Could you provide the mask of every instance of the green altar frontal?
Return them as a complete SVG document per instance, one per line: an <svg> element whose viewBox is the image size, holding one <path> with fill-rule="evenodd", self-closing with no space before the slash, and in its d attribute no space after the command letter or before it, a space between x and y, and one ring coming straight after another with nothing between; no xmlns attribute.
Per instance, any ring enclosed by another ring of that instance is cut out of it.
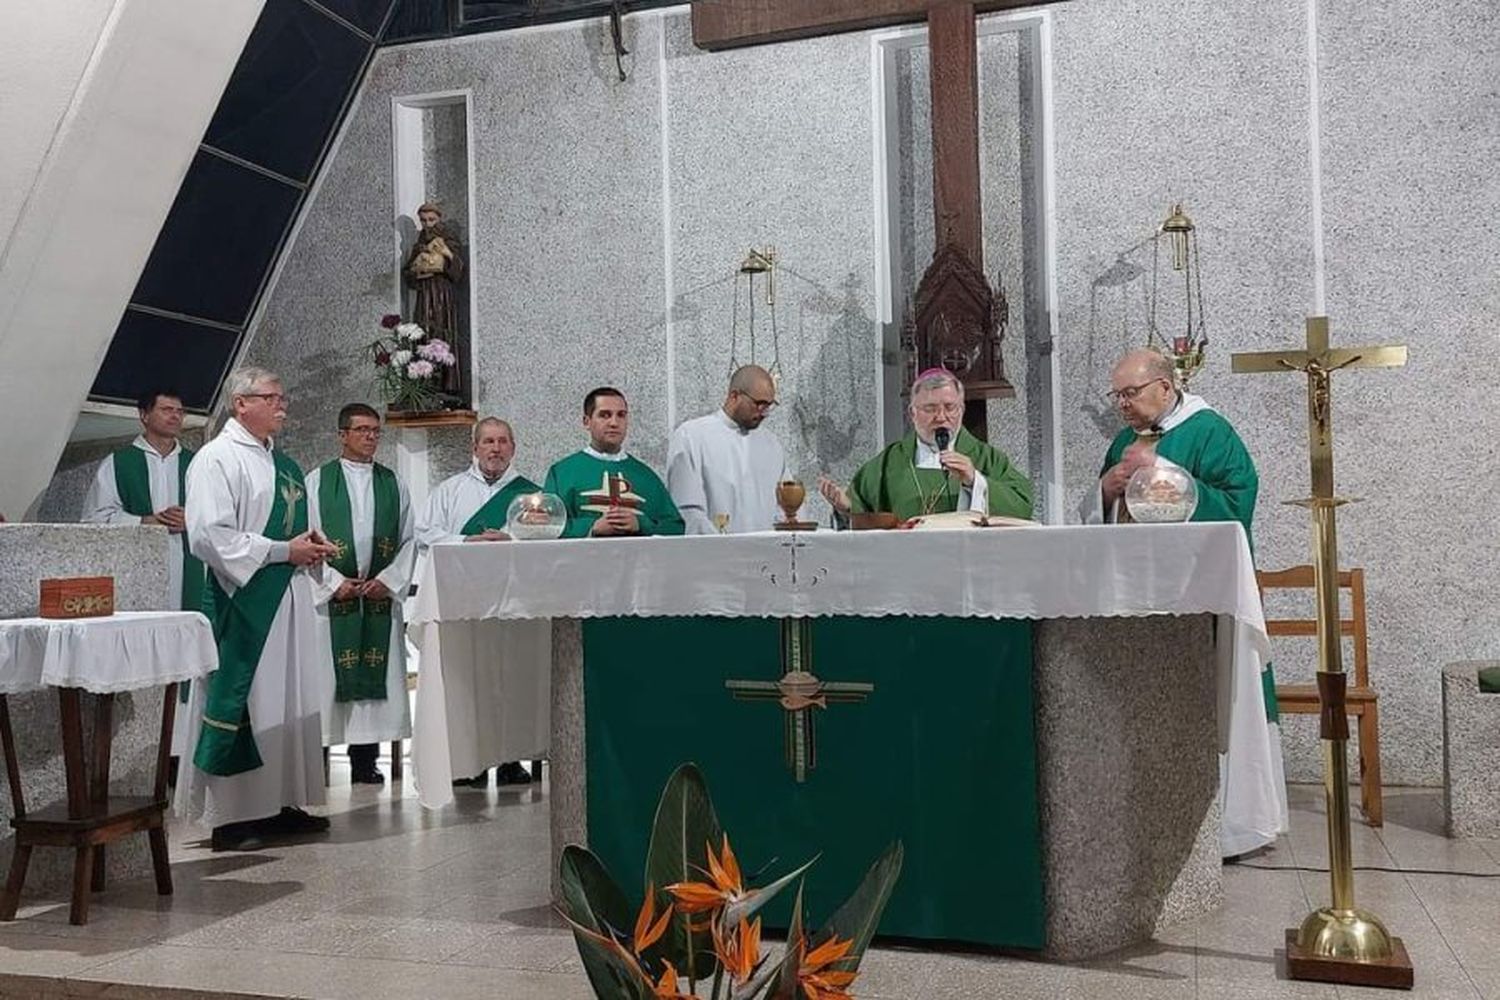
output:
<svg viewBox="0 0 1500 1000"><path fill-rule="evenodd" d="M747 874L767 868L771 878L821 853L807 877L805 899L814 927L845 899L886 846L899 838L905 845L905 865L879 929L886 936L1032 949L1045 945L1032 680L1032 625L1025 620L892 617L874 618L601 618L583 622L588 844L627 890L636 893L661 786L678 765L691 759L702 768L724 827ZM790 899L769 911L768 923L785 926Z"/></svg>

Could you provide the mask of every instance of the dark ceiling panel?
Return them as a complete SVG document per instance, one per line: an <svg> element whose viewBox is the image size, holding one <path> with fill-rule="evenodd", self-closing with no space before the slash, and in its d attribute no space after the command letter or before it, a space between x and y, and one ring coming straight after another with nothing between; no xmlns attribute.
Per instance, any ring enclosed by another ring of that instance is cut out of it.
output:
<svg viewBox="0 0 1500 1000"><path fill-rule="evenodd" d="M290 185L202 151L195 157L133 295L132 302L164 310L236 325L247 320L258 290L296 208L301 192Z"/></svg>
<svg viewBox="0 0 1500 1000"><path fill-rule="evenodd" d="M336 14L373 36L378 34L387 13L392 4L392 0L315 0L319 5Z"/></svg>
<svg viewBox="0 0 1500 1000"><path fill-rule="evenodd" d="M382 39L384 44L443 37L452 33L447 0L396 0L396 5Z"/></svg>
<svg viewBox="0 0 1500 1000"><path fill-rule="evenodd" d="M332 133L348 94L356 84L370 46L365 40L324 13L298 0L268 0L245 48L205 135L204 143L301 182L309 180L323 148Z"/></svg>
<svg viewBox="0 0 1500 1000"><path fill-rule="evenodd" d="M150 388L173 389L181 393L184 404L191 409L203 411L210 406L225 367L233 356L238 339L236 333L161 316L126 310L91 392L91 397L130 402Z"/></svg>

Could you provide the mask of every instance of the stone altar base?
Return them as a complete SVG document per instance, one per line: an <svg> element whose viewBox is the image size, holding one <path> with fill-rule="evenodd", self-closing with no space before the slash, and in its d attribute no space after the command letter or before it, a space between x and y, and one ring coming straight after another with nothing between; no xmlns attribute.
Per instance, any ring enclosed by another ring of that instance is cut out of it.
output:
<svg viewBox="0 0 1500 1000"><path fill-rule="evenodd" d="M39 582L43 577L113 576L118 610L168 610L179 602L168 594L167 557L169 535L164 528L153 526L58 525L21 523L0 525L0 614L4 618L29 617L38 614ZM66 801L57 693L51 690L11 696L9 702L28 811ZM152 789L161 718L161 690L117 694L115 700L111 787L119 794L148 795ZM40 893L68 893L71 887L73 851L40 848L33 852L21 905L34 901ZM109 880L149 876L152 870L146 837L132 837L110 846L106 853ZM0 870L8 869L13 843L9 820L13 814L7 790L0 798L4 805L0 841ZM94 696L85 695L85 754L91 755Z"/></svg>
<svg viewBox="0 0 1500 1000"><path fill-rule="evenodd" d="M1445 665L1442 675L1444 802L1449 837L1457 838L1500 838L1500 695L1479 693L1477 674L1480 668L1497 665L1494 661L1464 661Z"/></svg>
<svg viewBox="0 0 1500 1000"><path fill-rule="evenodd" d="M1224 899L1219 844L1217 693L1213 616L1044 620L1035 624L1034 643L1039 782L1048 957L1075 961L1149 939L1159 927L1216 909ZM577 620L553 620L551 817L554 893L557 861L564 844L587 843L582 634Z"/></svg>

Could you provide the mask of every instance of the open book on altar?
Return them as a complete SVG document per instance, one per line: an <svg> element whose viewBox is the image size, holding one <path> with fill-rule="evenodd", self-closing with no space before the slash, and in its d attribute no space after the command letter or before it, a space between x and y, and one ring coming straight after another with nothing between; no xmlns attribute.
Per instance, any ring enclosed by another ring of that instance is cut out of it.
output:
<svg viewBox="0 0 1500 1000"><path fill-rule="evenodd" d="M1020 527L1035 526L1038 522L1026 519L997 515L984 515L971 511L955 511L956 512L930 514L914 518L911 526L912 530L954 530L990 527L1016 526Z"/></svg>

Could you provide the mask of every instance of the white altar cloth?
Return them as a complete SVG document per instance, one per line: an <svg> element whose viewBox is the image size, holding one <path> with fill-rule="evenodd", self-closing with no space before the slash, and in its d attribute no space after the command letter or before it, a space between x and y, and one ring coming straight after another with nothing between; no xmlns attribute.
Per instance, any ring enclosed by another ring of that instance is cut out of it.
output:
<svg viewBox="0 0 1500 1000"><path fill-rule="evenodd" d="M1271 745L1260 674L1269 650L1253 564L1243 530L1236 522L1008 527L958 532L829 532L435 545L431 549L409 619L421 645L443 623L490 620L517 621L614 616L875 616L900 615L1035 619L1200 614L1219 614L1219 723L1223 806L1222 851L1228 857L1270 843L1284 827L1286 803L1279 748ZM425 670L419 682L414 757L450 743L438 696L424 701ZM451 789L426 783L418 772L418 794L424 804L438 806L451 799ZM443 661L447 681L477 672L474 665L450 656Z"/></svg>
<svg viewBox="0 0 1500 1000"><path fill-rule="evenodd" d="M0 694L12 695L48 687L76 687L99 695L136 690L204 677L217 669L217 650L211 627L204 615L189 611L132 611L101 617L72 619L28 618L0 620Z"/></svg>

